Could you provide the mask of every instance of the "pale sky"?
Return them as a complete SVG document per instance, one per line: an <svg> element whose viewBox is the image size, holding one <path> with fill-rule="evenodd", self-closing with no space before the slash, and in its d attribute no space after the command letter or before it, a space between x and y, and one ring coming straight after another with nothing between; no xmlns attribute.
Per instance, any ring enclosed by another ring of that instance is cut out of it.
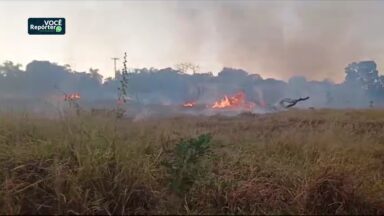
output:
<svg viewBox="0 0 384 216"><path fill-rule="evenodd" d="M378 64L379 70L384 67L384 1L266 1L237 1L233 0L211 1L169 1L100 1L28 1L0 0L0 63L9 60L25 65L33 60L47 60L61 64L70 64L76 71L87 71L90 67L99 69L104 77L113 76L113 62L110 57L122 57L124 52L128 52L128 67L152 67L161 68L171 66L181 62L190 62L200 65L202 71L218 72L223 66L242 68L252 73L261 74L263 78L272 77L286 80L293 75L302 75L310 79L322 80L327 77L338 82L344 78L344 68L349 62L374 59ZM31 17L66 17L66 35L27 35L27 20Z"/></svg>

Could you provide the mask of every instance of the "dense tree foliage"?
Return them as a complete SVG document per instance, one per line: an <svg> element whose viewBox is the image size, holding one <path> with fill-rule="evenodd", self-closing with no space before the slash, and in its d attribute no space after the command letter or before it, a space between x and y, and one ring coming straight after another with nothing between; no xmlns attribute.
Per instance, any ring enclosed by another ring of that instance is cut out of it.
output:
<svg viewBox="0 0 384 216"><path fill-rule="evenodd" d="M304 77L292 77L288 82L272 79L263 79L259 74L250 74L242 69L224 68L216 76L211 73L186 73L180 69L166 68L162 69L146 68L130 70L127 88L128 92L128 98L134 102L148 104L178 104L190 100L197 100L203 102L211 102L225 94L230 94L240 90L246 93L248 100L258 102L262 100L268 104L272 104L285 97L297 97L310 96L311 100L308 104L312 106L329 107L365 107L369 105L370 101L374 101L375 105L382 105L384 101L384 76L380 76L375 61L363 61L349 64L345 69L345 81L339 84L335 84L328 80L320 81L309 81ZM8 61L0 65L0 100L13 99L31 99L38 100L68 92L80 92L83 101L113 101L117 99L117 91L121 77L107 78L103 81L103 77L97 69L90 68L88 72L81 72L73 71L68 64L63 66L46 61L33 61L27 65L25 71L21 69L21 65Z"/></svg>

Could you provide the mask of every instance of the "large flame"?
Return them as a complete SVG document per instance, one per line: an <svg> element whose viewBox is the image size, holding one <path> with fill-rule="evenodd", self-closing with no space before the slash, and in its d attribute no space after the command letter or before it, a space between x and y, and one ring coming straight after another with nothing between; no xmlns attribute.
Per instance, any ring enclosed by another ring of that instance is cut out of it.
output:
<svg viewBox="0 0 384 216"><path fill-rule="evenodd" d="M244 92L242 91L240 91L238 92L232 96L228 96L226 95L221 99L215 102L211 107L211 108L216 109L235 108L240 108L250 110L254 108L255 107L255 103L249 102L246 101L246 96Z"/></svg>

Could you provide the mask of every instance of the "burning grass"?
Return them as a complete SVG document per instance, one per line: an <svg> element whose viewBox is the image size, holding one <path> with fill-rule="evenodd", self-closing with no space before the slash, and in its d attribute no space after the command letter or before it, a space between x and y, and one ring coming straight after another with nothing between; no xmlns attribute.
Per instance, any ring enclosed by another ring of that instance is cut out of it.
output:
<svg viewBox="0 0 384 216"><path fill-rule="evenodd" d="M329 110L292 111L262 115L247 113L234 117L217 116L207 117L182 116L170 118L145 119L140 121L83 113L79 116L50 119L27 115L6 114L0 116L0 214L224 214L384 214L384 111L376 110L343 111Z"/></svg>

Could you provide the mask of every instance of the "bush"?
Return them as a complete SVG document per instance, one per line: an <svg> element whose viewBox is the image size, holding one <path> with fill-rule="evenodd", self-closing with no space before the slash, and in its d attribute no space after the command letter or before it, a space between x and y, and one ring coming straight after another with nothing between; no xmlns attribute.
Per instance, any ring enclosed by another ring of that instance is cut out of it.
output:
<svg viewBox="0 0 384 216"><path fill-rule="evenodd" d="M209 149L209 145L212 137L208 134L202 134L197 139L193 138L186 140L182 141L178 144L176 146L174 150L170 160L163 163L168 169L168 173L170 176L170 185L172 190L179 194L187 192L193 184L198 177L201 169L200 163L200 159L205 155L206 155Z"/></svg>

